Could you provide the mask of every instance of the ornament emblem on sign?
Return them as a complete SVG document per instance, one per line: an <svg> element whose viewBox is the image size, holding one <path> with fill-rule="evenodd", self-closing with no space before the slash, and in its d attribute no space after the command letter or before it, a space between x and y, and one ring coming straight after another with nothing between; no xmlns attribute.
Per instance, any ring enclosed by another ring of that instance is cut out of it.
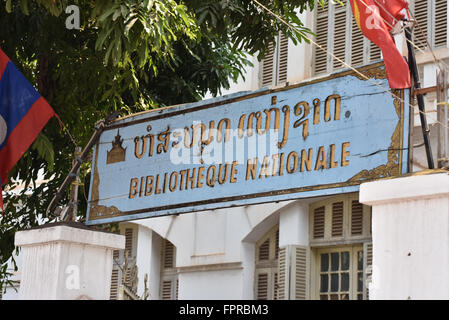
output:
<svg viewBox="0 0 449 320"><path fill-rule="evenodd" d="M112 147L113 146L111 150L107 152L107 164L121 162L125 161L126 155L126 148L122 147L123 140L120 135L118 130L117 135L112 143Z"/></svg>

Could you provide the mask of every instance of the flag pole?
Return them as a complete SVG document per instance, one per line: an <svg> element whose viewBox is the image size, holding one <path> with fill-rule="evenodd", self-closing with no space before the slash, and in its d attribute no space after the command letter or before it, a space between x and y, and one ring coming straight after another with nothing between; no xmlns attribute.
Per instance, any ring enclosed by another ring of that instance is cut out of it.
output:
<svg viewBox="0 0 449 320"><path fill-rule="evenodd" d="M56 205L63 196L66 188L77 178L77 173L82 163L84 163L88 157L89 153L91 149L98 140L101 134L108 125L115 119L119 116L119 110L106 118L101 120L96 123L95 127L95 131L91 137L89 141L81 153L74 159L74 163L71 170L58 190L50 202L47 208L46 213L46 217L56 216L50 213ZM73 208L69 208L70 210ZM76 215L76 213L73 214Z"/></svg>
<svg viewBox="0 0 449 320"><path fill-rule="evenodd" d="M417 94L417 98L422 129L425 148L426 150L427 160L429 169L434 169L434 164L430 142L430 138L429 136L430 130L428 126L426 117L425 112L425 107L423 94ZM408 61L410 72L413 78L414 86L415 90L417 90L421 87L414 49L412 43L412 35L410 27L405 27L405 34L407 41L408 54L409 58Z"/></svg>

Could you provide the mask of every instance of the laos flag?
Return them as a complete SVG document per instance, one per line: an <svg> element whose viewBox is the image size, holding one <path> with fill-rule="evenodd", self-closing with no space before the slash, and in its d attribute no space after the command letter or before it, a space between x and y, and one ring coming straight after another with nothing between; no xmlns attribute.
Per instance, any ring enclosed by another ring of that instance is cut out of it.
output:
<svg viewBox="0 0 449 320"><path fill-rule="evenodd" d="M40 95L4 53L0 48L0 207L3 211L2 189L1 186L7 182L8 173L30 146L48 121L55 113L48 103Z"/></svg>

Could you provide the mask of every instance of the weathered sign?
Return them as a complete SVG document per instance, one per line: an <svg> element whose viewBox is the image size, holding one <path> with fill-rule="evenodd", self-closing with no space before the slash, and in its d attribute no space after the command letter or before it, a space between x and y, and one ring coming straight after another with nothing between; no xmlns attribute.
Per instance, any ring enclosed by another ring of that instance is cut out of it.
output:
<svg viewBox="0 0 449 320"><path fill-rule="evenodd" d="M384 91L388 86L382 63L363 67L358 70L370 78L370 82L354 72L342 72L326 78L280 88L240 93L209 100L140 113L116 120L102 134L94 150L87 225L251 204L357 191L361 182L379 178L399 175L407 171L409 119L410 113L408 108L409 90Z"/></svg>

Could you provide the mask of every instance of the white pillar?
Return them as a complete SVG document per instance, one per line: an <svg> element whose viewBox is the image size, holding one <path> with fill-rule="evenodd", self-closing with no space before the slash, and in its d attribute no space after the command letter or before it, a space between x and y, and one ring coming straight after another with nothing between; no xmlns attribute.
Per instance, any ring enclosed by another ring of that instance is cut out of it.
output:
<svg viewBox="0 0 449 320"><path fill-rule="evenodd" d="M112 266L112 250L125 248L125 236L104 232L91 230L79 223L55 223L32 229L15 233L15 245L21 247L21 280L19 292L19 298L23 300L60 300L87 299L104 300L109 299L109 295Z"/></svg>
<svg viewBox="0 0 449 320"><path fill-rule="evenodd" d="M279 224L279 246L282 247L289 245L300 245L305 246L309 245L309 221L308 204L296 201L282 209L280 213Z"/></svg>
<svg viewBox="0 0 449 320"><path fill-rule="evenodd" d="M360 202L372 206L373 269L372 280L370 288L370 299L449 299L449 175L445 173L432 174L397 178L366 183L362 184L360 190Z"/></svg>

